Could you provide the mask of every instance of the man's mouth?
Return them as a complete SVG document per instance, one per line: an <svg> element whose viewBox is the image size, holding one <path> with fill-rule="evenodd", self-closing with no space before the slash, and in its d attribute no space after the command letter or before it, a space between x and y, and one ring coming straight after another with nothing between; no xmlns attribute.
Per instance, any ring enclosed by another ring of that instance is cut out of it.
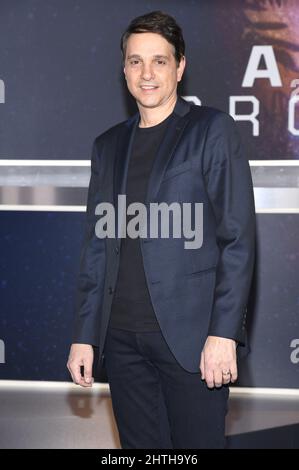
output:
<svg viewBox="0 0 299 470"><path fill-rule="evenodd" d="M158 88L158 86L150 85L142 85L141 88L144 91L150 91L154 90Z"/></svg>

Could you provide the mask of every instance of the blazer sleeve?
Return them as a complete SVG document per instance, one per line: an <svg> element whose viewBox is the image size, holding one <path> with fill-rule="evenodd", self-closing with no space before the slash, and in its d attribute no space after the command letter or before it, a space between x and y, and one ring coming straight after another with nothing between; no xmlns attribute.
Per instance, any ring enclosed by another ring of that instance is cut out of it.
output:
<svg viewBox="0 0 299 470"><path fill-rule="evenodd" d="M90 344L95 346L99 346L100 324L100 312L104 286L105 270L105 239L101 239L96 236L95 231L96 218L95 211L96 206L100 201L99 162L99 158L97 150L97 142L95 138L92 149L91 164L91 174L89 183L83 243L82 243L76 294L75 303L75 316L74 320L72 342L79 343Z"/></svg>
<svg viewBox="0 0 299 470"><path fill-rule="evenodd" d="M230 338L235 340L242 345L246 344L246 318L247 304L254 266L255 240L255 211L253 189L249 164L248 160L242 148L240 136L235 121L230 115L220 111L213 119L209 127L204 154L204 166L203 171L209 200L215 217L216 239L219 250L219 258L216 273L216 281L213 307L208 335Z"/></svg>

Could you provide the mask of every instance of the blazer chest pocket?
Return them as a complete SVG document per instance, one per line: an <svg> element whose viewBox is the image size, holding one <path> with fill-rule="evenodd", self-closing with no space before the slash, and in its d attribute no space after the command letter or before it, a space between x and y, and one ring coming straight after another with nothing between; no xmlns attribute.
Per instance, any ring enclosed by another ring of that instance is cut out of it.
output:
<svg viewBox="0 0 299 470"><path fill-rule="evenodd" d="M168 179L187 171L191 169L192 168L192 164L191 161L188 160L169 169L165 172L162 182L163 182Z"/></svg>
<svg viewBox="0 0 299 470"><path fill-rule="evenodd" d="M212 266L212 267L204 269L199 270L195 270L192 272L186 274L187 277L195 277L204 275L209 273L212 272L216 271L216 266Z"/></svg>

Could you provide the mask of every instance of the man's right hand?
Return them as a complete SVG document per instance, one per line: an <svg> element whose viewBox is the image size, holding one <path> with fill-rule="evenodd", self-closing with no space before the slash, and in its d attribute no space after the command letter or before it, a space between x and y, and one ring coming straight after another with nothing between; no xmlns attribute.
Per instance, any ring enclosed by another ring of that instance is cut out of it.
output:
<svg viewBox="0 0 299 470"><path fill-rule="evenodd" d="M92 387L93 382L92 371L93 357L94 355L92 345L87 344L72 343L67 364L67 367L71 374L73 382L84 387ZM80 366L84 366L84 375L81 374Z"/></svg>

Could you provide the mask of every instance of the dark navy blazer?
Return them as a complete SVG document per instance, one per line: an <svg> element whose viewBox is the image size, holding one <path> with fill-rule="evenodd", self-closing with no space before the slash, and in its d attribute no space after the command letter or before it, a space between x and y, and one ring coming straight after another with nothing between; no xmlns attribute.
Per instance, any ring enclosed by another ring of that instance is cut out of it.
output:
<svg viewBox="0 0 299 470"><path fill-rule="evenodd" d="M187 371L198 372L202 348L208 335L235 339L241 348L246 346L246 329L245 324L248 298L253 270L255 245L255 213L253 191L249 163L243 152L239 134L234 120L229 114L208 106L196 106L178 97L174 110L174 115L156 155L150 176L146 200L147 208L150 202L203 202L203 245L196 249L184 249L185 238L140 238L146 280L153 306L164 337L177 360ZM111 202L117 210L118 194L125 194L126 177L134 135L140 116L139 111L132 117L101 134L94 141L91 162L91 176L88 193L85 235L80 260L73 339L73 343L85 343L98 347L99 359L103 359L104 345L114 291L118 274L121 237L99 239L95 233L95 225L99 218L95 213L95 206L101 202Z"/></svg>

